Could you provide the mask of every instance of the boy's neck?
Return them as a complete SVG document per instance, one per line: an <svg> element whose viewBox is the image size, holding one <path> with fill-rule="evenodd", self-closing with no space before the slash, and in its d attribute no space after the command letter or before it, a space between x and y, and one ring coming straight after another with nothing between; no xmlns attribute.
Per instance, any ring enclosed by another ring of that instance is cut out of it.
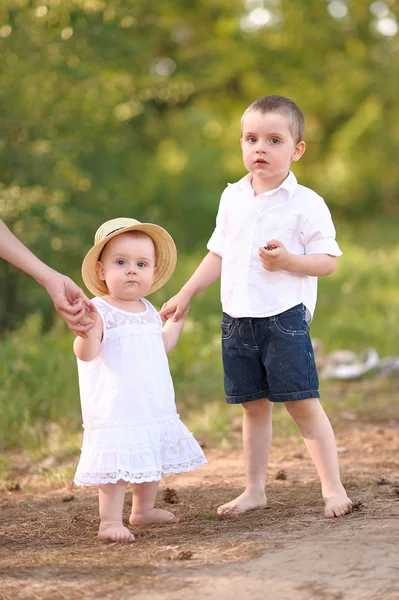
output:
<svg viewBox="0 0 399 600"><path fill-rule="evenodd" d="M259 195L266 192L277 189L287 178L289 174L289 170L286 175L277 179L269 179L254 178L253 174L250 182L252 187L254 191L255 196Z"/></svg>

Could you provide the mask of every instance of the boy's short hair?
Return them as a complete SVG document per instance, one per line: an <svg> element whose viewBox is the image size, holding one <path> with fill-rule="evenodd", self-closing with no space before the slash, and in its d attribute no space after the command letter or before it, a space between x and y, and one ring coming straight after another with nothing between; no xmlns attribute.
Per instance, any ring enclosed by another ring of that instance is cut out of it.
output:
<svg viewBox="0 0 399 600"><path fill-rule="evenodd" d="M258 111L264 114L272 112L282 114L289 122L292 135L296 143L298 143L304 139L305 121L302 111L294 101L286 97L279 95L266 95L253 102L245 111L243 117L244 117L247 112Z"/></svg>

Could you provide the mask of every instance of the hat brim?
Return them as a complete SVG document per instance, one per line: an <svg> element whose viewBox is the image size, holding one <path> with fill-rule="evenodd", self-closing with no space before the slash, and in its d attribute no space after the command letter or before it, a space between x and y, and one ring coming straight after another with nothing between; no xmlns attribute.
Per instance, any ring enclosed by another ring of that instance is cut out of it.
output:
<svg viewBox="0 0 399 600"><path fill-rule="evenodd" d="M86 255L82 264L82 278L88 290L96 296L103 296L109 293L105 282L98 277L97 268L97 263L102 250L109 241L118 235L131 231L141 231L147 234L152 240L155 246L156 258L157 274L151 287L149 294L153 293L162 287L169 279L175 270L177 259L177 251L173 239L167 231L161 227L157 225L149 223L140 223L140 224L123 227L113 232L92 247Z"/></svg>

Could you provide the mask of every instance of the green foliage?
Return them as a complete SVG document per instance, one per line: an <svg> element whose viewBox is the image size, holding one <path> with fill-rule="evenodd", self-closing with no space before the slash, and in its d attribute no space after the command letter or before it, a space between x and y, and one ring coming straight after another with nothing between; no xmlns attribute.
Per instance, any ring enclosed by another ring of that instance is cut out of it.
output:
<svg viewBox="0 0 399 600"><path fill-rule="evenodd" d="M347 348L358 352L369 346L375 347L381 356L398 355L397 332L399 328L399 301L397 280L399 269L399 248L397 244L397 222L374 221L362 228L358 227L357 232L360 243L354 244L353 233L342 225L341 247L345 255L338 261L338 268L332 276L319 280L318 302L315 319L312 329L312 334L321 339L327 350Z"/></svg>
<svg viewBox="0 0 399 600"><path fill-rule="evenodd" d="M381 354L396 354L395 332L398 328L397 272L398 266L397 236L399 173L395 163L399 148L399 36L395 30L399 14L396 0L336 2L316 0L174 0L166 3L153 0L11 0L0 5L0 217L43 260L80 282L80 265L100 222L122 215L163 224L176 239L180 260L174 277L152 300L158 306L177 290L196 265L213 228L219 197L226 183L244 176L239 144L241 114L253 100L265 94L278 93L294 98L305 113L307 152L294 169L300 181L324 196L331 207L345 254L335 275L322 281L312 335L322 339L326 350L375 346ZM42 443L49 422L60 422L64 429L78 430L80 419L76 376L70 336L56 320L51 301L37 284L5 262L0 262L0 371L1 444ZM223 407L221 368L217 336L220 309L217 285L192 304L187 330L171 359L179 407L199 431L216 430L222 439L232 411Z"/></svg>
<svg viewBox="0 0 399 600"><path fill-rule="evenodd" d="M0 446L47 447L49 437L56 431L55 424L59 424L66 443L70 443L69 437L79 432L81 422L75 358L72 349L72 334L66 331L61 321L57 321L53 329L41 336L41 319L36 315L31 315L22 326L0 342L0 377L3 383L0 393ZM374 346L381 356L397 355L397 332L399 328L399 301L397 293L397 275L399 268L399 249L391 244L379 249L372 245L381 237L374 232L374 240L370 237L370 247L353 246L344 235L342 246L345 253L335 274L320 280L319 299L311 335L322 340L325 352L345 348L359 352L368 346ZM239 444L241 407L226 406L224 402L219 323L221 319L218 286L214 285L209 290L193 300L183 333L176 348L170 356L170 365L174 380L178 410L185 423L201 438L218 444L227 439ZM333 392L336 398L330 407L330 385L327 381L322 390L329 414L346 409L358 413L363 413L367 406L364 401L367 391L362 388L350 389L347 394ZM181 259L180 275L174 277L173 285L178 287L199 261L200 255ZM277 409L275 414L276 432L293 434L296 430L283 410ZM387 389L386 398L380 397L382 414L392 414L386 410L393 394ZM162 303L164 289L150 298L157 307Z"/></svg>
<svg viewBox="0 0 399 600"><path fill-rule="evenodd" d="M39 446L47 440L52 423L58 423L64 428L77 430L81 422L75 359L72 350L72 337L70 333L66 333L63 323L58 321L52 331L43 336L41 334L41 318L37 315L30 315L20 328L9 335L0 345L0 378L2 382L0 393L0 446Z"/></svg>
<svg viewBox="0 0 399 600"><path fill-rule="evenodd" d="M398 100L399 84L398 35L383 35L378 29L385 18L394 28L398 3L351 0L347 12L333 16L332 3L316 0L234 0L226 3L222 0L157 2L150 0L71 0L46 2L13 0L0 6L0 53L2 57L0 84L0 214L25 243L56 268L78 279L82 257L91 243L95 229L103 220L124 215L157 222L169 229L183 253L203 247L214 223L219 196L227 181L235 180L244 174L238 143L242 110L257 97L270 92L292 96L302 107L307 119L307 153L295 169L301 181L325 196L335 215L342 214L351 218L378 213L396 213L399 173L394 164L399 144ZM15 326L28 311L41 311L48 327L54 311L25 277L1 263L0 330Z"/></svg>

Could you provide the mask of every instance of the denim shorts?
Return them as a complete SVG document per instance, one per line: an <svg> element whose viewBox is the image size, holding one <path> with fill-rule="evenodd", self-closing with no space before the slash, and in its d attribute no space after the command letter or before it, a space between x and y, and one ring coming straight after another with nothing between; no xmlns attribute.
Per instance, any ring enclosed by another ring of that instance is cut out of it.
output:
<svg viewBox="0 0 399 600"><path fill-rule="evenodd" d="M222 332L222 351L224 371L224 384L227 403L234 404L247 402L267 397L271 402L280 402L313 398L319 398L318 385L318 378L308 324L305 319L305 308L302 303L278 315L262 318L234 318L225 313L221 324Z"/></svg>

